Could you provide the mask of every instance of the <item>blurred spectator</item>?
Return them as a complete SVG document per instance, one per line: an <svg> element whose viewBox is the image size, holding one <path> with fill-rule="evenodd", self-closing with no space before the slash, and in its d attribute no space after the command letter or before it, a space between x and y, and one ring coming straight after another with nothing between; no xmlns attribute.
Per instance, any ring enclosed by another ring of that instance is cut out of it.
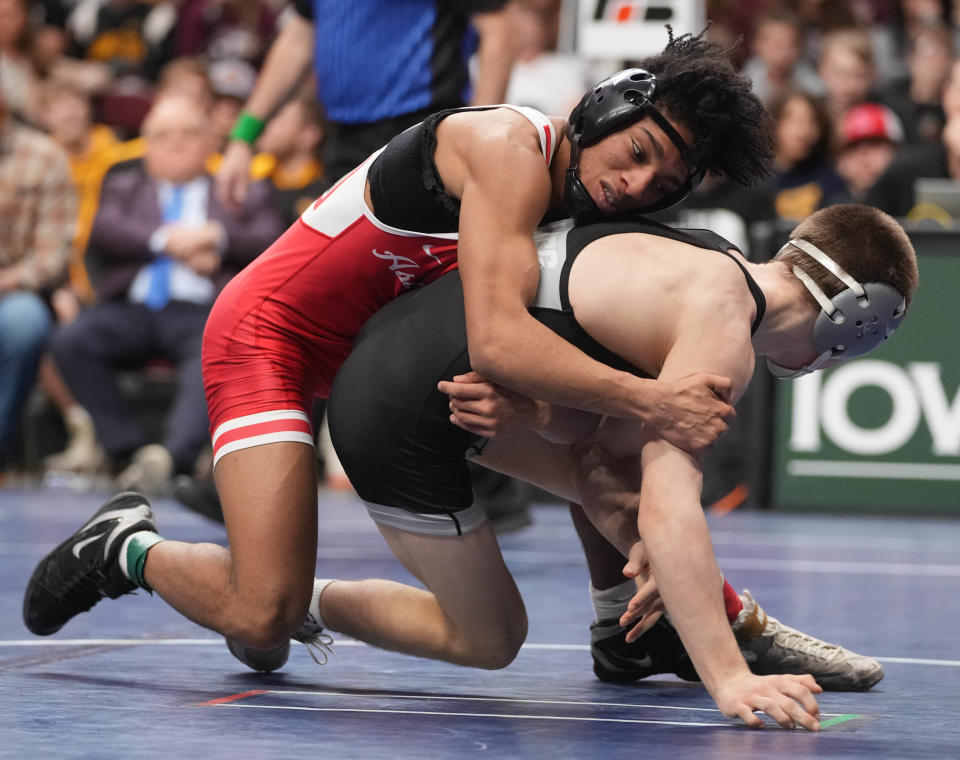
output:
<svg viewBox="0 0 960 760"><path fill-rule="evenodd" d="M54 291L50 298L57 323L66 324L75 320L83 304L92 301L93 293L84 262L84 253L97 207L102 179L107 169L114 160L117 138L107 126L93 123L90 97L74 83L54 81L44 87L41 96L40 123L68 154L71 176L78 198L78 213L71 258L68 282ZM41 359L40 384L46 395L61 414L67 433L67 444L64 450L47 458L44 463L46 470L78 472L94 472L104 463L104 454L97 441L93 420L72 394L48 354Z"/></svg>
<svg viewBox="0 0 960 760"><path fill-rule="evenodd" d="M158 100L143 123L146 152L143 159L118 165L105 177L99 207L90 237L88 260L96 262L94 282L99 300L75 321L59 330L52 342L53 355L71 390L92 416L99 437L116 467L130 462L120 474L119 486L155 492L167 490L172 474L191 471L208 437L205 399L200 364L201 341L204 322L215 295L228 279L261 252L282 230L279 216L270 203L270 187L263 182L251 185L247 203L239 215L228 213L211 193L211 179L204 169L209 147L208 121L192 99L169 95ZM150 444L130 403L121 394L114 375L118 368L140 366L159 356L175 362L179 379L162 444Z"/></svg>
<svg viewBox="0 0 960 760"><path fill-rule="evenodd" d="M505 102L532 107L546 114L568 114L579 101L584 91L610 71L620 67L614 65L606 66L601 62L589 62L581 56L556 51L561 3L557 0L514 0L507 7L516 42L516 58L511 74Z"/></svg>
<svg viewBox="0 0 960 760"><path fill-rule="evenodd" d="M830 119L821 100L807 93L797 91L781 96L771 104L770 112L776 123L776 144L774 166L775 208L780 219L800 220L821 208L846 199L844 184L832 165L830 154L832 127Z"/></svg>
<svg viewBox="0 0 960 760"><path fill-rule="evenodd" d="M89 94L97 94L106 90L113 82L113 75L108 65L94 61L84 61L68 55L70 51L70 38L65 27L68 14L75 3L52 0L29 3L30 14L29 18L31 43L30 56L36 74L42 82L57 81L67 81Z"/></svg>
<svg viewBox="0 0 960 760"><path fill-rule="evenodd" d="M827 35L840 30L865 27L869 21L865 5L849 0L781 0L780 5L793 11L799 16L804 26L804 56L808 62L816 66L822 57L824 40Z"/></svg>
<svg viewBox="0 0 960 760"><path fill-rule="evenodd" d="M286 104L269 123L257 143L257 147L273 159L272 166L269 171L269 178L275 189L274 197L287 225L292 224L302 213L330 184L323 178L323 166L319 159L324 133L324 121L322 109L312 94L304 94Z"/></svg>
<svg viewBox="0 0 960 760"><path fill-rule="evenodd" d="M915 26L905 52L906 74L888 83L881 91L882 100L895 110L903 124L905 141L909 142L938 140L946 118L941 105L941 94L953 60L953 31L942 22L931 22Z"/></svg>
<svg viewBox="0 0 960 760"><path fill-rule="evenodd" d="M173 31L176 20L176 4L170 0L157 0L150 2L135 0L80 0L68 18L67 25L73 41L72 55L85 60L107 63L116 77L135 77L149 81L155 80L163 64L173 56Z"/></svg>
<svg viewBox="0 0 960 760"><path fill-rule="evenodd" d="M503 102L514 57L513 35L504 0L465 0L441 5L429 0L410 0L401 4L385 0L363 5L322 0L295 0L296 13L291 13L269 51L253 91L236 126L217 177L218 191L225 202L235 204L241 200L250 175L251 147L269 117L277 111L313 64L318 96L328 118L323 160L327 180L331 183L363 161L395 135L424 118L428 114L446 107ZM467 60L476 48L477 76L472 92Z"/></svg>
<svg viewBox="0 0 960 760"><path fill-rule="evenodd" d="M895 54L904 55L907 51L911 41L921 29L931 26L944 26L949 27L955 23L952 6L956 5L950 0L898 0L893 3L894 7L892 22L889 27L892 31L896 43Z"/></svg>
<svg viewBox="0 0 960 760"><path fill-rule="evenodd" d="M241 59L223 59L214 61L209 65L208 74L213 94L213 102L210 109L211 128L214 135L216 151L223 151L227 145L230 133L245 102L252 92L257 73L251 64Z"/></svg>
<svg viewBox="0 0 960 760"><path fill-rule="evenodd" d="M802 57L804 26L796 13L782 8L776 8L765 13L758 19L753 44L753 54L744 64L743 73L751 79L754 91L764 104L769 104L772 99L788 90L796 89L814 92L820 90L820 80L813 66Z"/></svg>
<svg viewBox="0 0 960 760"><path fill-rule="evenodd" d="M945 126L937 142L907 144L903 146L889 166L866 195L866 202L879 208L894 216L905 216L916 206L915 184L917 179L922 177L939 178L955 177L950 171L949 152L951 147ZM948 124L953 122L955 126L953 140L957 140L956 125L960 124L960 57L951 64L941 95L941 105Z"/></svg>
<svg viewBox="0 0 960 760"><path fill-rule="evenodd" d="M69 158L71 175L79 201L76 231L70 267L70 284L79 298L90 302L93 294L83 260L83 255L96 211L102 178L114 158L117 137L109 127L94 123L92 103L88 95L72 83L53 81L42 90L40 124L66 152Z"/></svg>
<svg viewBox="0 0 960 760"><path fill-rule="evenodd" d="M28 21L28 8L26 0L0 0L0 88L6 103L6 108L15 115L29 122L33 122L37 114L38 105L36 99L38 77L31 58L32 43Z"/></svg>
<svg viewBox="0 0 960 760"><path fill-rule="evenodd" d="M67 159L62 149L49 137L20 125L12 118L0 92L0 220L0 465L7 460L16 441L23 403L34 382L38 363L52 323L50 312L41 295L56 286L65 277L76 215L76 198L71 184Z"/></svg>
<svg viewBox="0 0 960 760"><path fill-rule="evenodd" d="M266 50L275 35L278 14L275 5L261 0L185 0L180 5L175 33L175 52L176 56L191 55L203 55L212 61L223 60L241 60L256 67L261 66Z"/></svg>
<svg viewBox="0 0 960 760"><path fill-rule="evenodd" d="M161 67L155 82L136 77L123 77L116 81L108 92L102 94L96 105L96 111L100 119L115 130L129 143L128 157L143 155L142 141L138 138L143 120L156 98L168 95L182 95L193 99L201 111L207 113L213 102L213 93L203 59L194 57L172 59Z"/></svg>
<svg viewBox="0 0 960 760"><path fill-rule="evenodd" d="M194 100L201 111L205 112L209 110L214 100L214 89L208 70L206 61L201 57L193 56L177 57L163 66L157 79L156 88L156 97L160 97L168 95L180 95Z"/></svg>
<svg viewBox="0 0 960 760"><path fill-rule="evenodd" d="M908 217L916 206L916 180L922 178L949 178L960 181L960 113L949 116L938 143L920 144L905 147L898 155L867 194L866 202L896 217Z"/></svg>
<svg viewBox="0 0 960 760"><path fill-rule="evenodd" d="M711 40L731 49L731 61L740 69L747 59L754 54L753 41L757 20L766 12L782 4L777 0L706 0L706 16L710 23L708 35Z"/></svg>
<svg viewBox="0 0 960 760"><path fill-rule="evenodd" d="M63 29L70 11L75 4L75 0L33 0L30 5L30 17L31 25L35 28L48 27L56 29Z"/></svg>
<svg viewBox="0 0 960 760"><path fill-rule="evenodd" d="M866 195L893 160L903 140L903 131L898 118L889 108L877 103L865 103L853 107L845 116L840 131L841 136L837 160L837 171L844 180L851 198L855 202L864 202Z"/></svg>
<svg viewBox="0 0 960 760"><path fill-rule="evenodd" d="M877 99L874 91L876 72L871 38L866 31L858 29L841 29L824 36L818 70L823 86L823 93L827 110L834 125L839 125L847 111L856 104Z"/></svg>

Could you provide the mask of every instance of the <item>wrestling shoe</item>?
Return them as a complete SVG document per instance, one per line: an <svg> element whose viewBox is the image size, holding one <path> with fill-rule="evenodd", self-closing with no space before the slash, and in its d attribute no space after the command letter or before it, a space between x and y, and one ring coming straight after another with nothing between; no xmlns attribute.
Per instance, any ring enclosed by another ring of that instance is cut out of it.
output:
<svg viewBox="0 0 960 760"><path fill-rule="evenodd" d="M289 640L270 650L263 650L251 648L226 637L227 648L242 663L253 670L264 673L274 672L285 664L290 654L290 644ZM319 665L325 665L332 653L333 638L327 634L312 615L308 615L307 620L292 634L291 639L304 644L312 659Z"/></svg>
<svg viewBox="0 0 960 760"><path fill-rule="evenodd" d="M827 643L783 624L765 612L745 589L740 596L745 606L732 625L741 650L752 672L758 675L783 674L810 674L824 690L841 691L866 691L883 679L884 672L880 663L873 659L850 651L838 645Z"/></svg>
<svg viewBox="0 0 960 760"><path fill-rule="evenodd" d="M594 664L594 672L600 680L611 682L632 682L652 675L665 673L674 674L687 681L698 681L699 677L685 650L676 630L665 617L661 617L655 624L637 640L631 643L626 643L626 635L632 626L625 628L620 626L618 619L612 618L596 622L591 625L591 652Z"/></svg>
<svg viewBox="0 0 960 760"><path fill-rule="evenodd" d="M90 609L103 597L115 598L135 591L137 586L123 575L118 559L120 550L127 536L138 531L157 531L157 524L147 501L140 493L126 492L114 497L103 506L79 530L40 561L28 583L23 601L23 617L27 628L36 635L49 635L54 633L73 617Z"/></svg>

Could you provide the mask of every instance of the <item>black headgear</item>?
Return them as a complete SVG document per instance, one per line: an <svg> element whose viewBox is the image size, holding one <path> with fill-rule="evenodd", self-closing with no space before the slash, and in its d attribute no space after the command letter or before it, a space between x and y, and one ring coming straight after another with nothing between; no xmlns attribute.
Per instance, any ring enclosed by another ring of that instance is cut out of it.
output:
<svg viewBox="0 0 960 760"><path fill-rule="evenodd" d="M570 163L566 173L564 201L570 214L579 223L599 220L603 217L577 173L580 149L592 145L608 135L649 116L655 121L678 149L688 169L688 176L682 187L653 204L636 210L641 213L648 213L666 208L682 201L702 180L704 172L698 169L691 149L668 121L652 103L656 87L656 76L643 69L634 68L621 71L601 81L586 93L569 117L566 131L571 144Z"/></svg>

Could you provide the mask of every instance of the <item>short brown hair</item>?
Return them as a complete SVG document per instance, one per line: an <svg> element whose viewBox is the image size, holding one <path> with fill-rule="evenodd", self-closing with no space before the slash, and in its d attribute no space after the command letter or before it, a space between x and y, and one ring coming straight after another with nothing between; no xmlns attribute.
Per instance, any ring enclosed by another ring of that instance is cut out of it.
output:
<svg viewBox="0 0 960 760"><path fill-rule="evenodd" d="M892 286L904 296L908 308L919 281L916 255L912 244L903 228L894 218L874 207L857 204L837 204L820 210L800 222L791 233L791 238L803 238L822 250L860 283L879 282ZM778 259L791 265L795 264L810 276L831 299L847 287L806 254L790 246ZM816 302L810 294L810 302Z"/></svg>
<svg viewBox="0 0 960 760"><path fill-rule="evenodd" d="M852 53L861 63L870 67L875 67L875 58L872 41L868 31L860 28L842 28L827 33L822 39L820 56L822 60L832 49L845 49Z"/></svg>

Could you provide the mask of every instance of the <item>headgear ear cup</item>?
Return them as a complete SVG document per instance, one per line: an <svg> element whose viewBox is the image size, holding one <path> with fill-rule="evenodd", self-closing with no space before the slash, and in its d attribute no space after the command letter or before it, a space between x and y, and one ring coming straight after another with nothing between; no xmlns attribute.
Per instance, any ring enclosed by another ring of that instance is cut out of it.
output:
<svg viewBox="0 0 960 760"><path fill-rule="evenodd" d="M902 321L906 308L905 297L889 284L874 282L861 284L839 266L831 257L805 239L795 239L788 242L781 251L790 246L797 248L816 261L848 287L830 299L811 277L795 264L793 272L820 305L820 311L814 324L811 335L813 345L818 354L815 360L798 369L789 369L767 360L768 368L778 378L786 379L798 377L822 366L826 361L836 358L851 358L864 355L875 349L895 331Z"/></svg>

